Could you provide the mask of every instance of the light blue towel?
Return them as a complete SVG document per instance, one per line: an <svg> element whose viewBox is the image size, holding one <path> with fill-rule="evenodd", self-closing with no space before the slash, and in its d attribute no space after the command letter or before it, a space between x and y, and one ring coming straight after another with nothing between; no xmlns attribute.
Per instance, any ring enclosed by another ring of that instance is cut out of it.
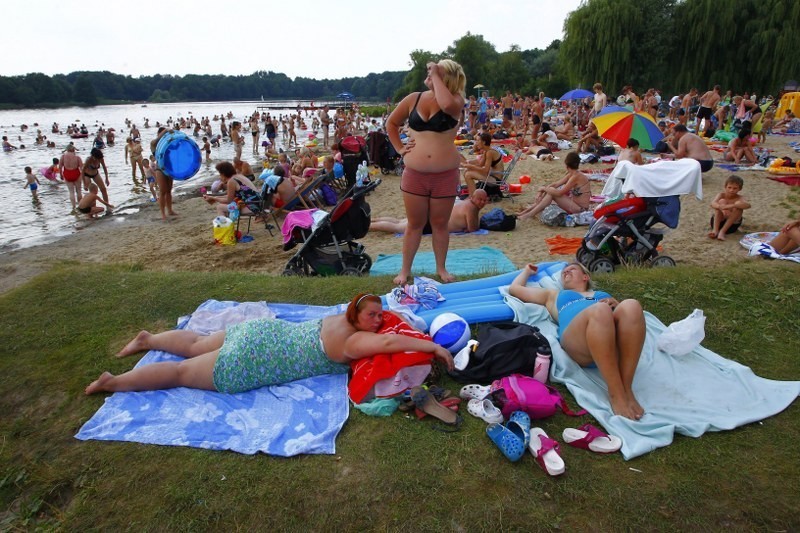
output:
<svg viewBox="0 0 800 533"><path fill-rule="evenodd" d="M267 387L239 394L226 394L187 388L178 388L162 391L116 393L107 398L104 404L76 435L79 440L114 440L166 445L187 446L252 454L259 452L281 456L304 454L335 454L335 439L348 417L347 374L312 377L283 385ZM342 306L324 307L283 304L241 304L209 300L200 306L190 320L182 320L178 327L199 331L224 329L225 324L261 316L274 316L292 321L310 320L342 311ZM162 352L150 351L136 366L181 358ZM240 310L239 316L231 319Z"/></svg>
<svg viewBox="0 0 800 533"><path fill-rule="evenodd" d="M446 267L451 274L456 275L496 274L512 271L516 269L514 265L503 252L497 249L485 246L477 249L463 249L449 250L447 256ZM379 254L370 271L370 275L376 276L381 275L393 275L398 273L401 267L402 255L398 254L387 255ZM415 256L412 266L412 270L415 274L436 272L434 256L432 252L420 252Z"/></svg>
<svg viewBox="0 0 800 533"><path fill-rule="evenodd" d="M686 356L673 357L656 349L657 338L667 327L653 315L645 312L647 331L645 343L633 384L634 393L646 412L641 420L635 421L612 414L606 385L598 370L581 368L563 350L557 340L557 328L544 307L523 302L507 294L507 288L502 288L506 301L515 310L515 320L537 326L550 342L553 353L551 380L564 383L580 405L599 421L608 433L619 436L624 442L620 453L628 460L670 444L675 432L697 438L707 431L727 430L772 416L787 408L800 394L800 381L776 381L757 377L750 368L720 356L701 346ZM558 278L555 274L552 280L540 284L548 288L557 288Z"/></svg>

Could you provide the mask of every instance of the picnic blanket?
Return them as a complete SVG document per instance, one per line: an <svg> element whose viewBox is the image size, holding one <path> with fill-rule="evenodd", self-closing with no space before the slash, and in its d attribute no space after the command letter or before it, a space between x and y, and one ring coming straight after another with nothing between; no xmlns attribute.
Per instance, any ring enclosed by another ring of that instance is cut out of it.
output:
<svg viewBox="0 0 800 533"><path fill-rule="evenodd" d="M582 368L564 352L557 340L557 327L543 306L526 303L508 295L507 288L502 288L506 302L515 311L515 320L537 326L549 340L552 350L551 380L565 384L580 406L584 408L602 424L608 433L619 436L623 441L621 452L625 459L629 460L671 443L675 432L697 438L707 431L727 430L777 414L790 405L800 395L800 381L775 381L756 376L751 369L714 353L701 346L686 356L674 357L659 351L656 347L657 338L667 327L653 315L645 312L647 332L645 343L633 385L636 397L647 412L640 421L635 421L612 414L605 383L597 369ZM559 288L559 272L543 279L537 285L549 288Z"/></svg>
<svg viewBox="0 0 800 533"><path fill-rule="evenodd" d="M754 165L727 163L721 163L715 162L715 166L722 169L734 172L751 171L765 171L767 167L760 165Z"/></svg>
<svg viewBox="0 0 800 533"><path fill-rule="evenodd" d="M314 377L282 385L266 387L238 394L229 394L185 388L143 392L118 392L110 396L90 420L84 424L76 436L80 440L111 440L234 451L246 454L264 453L281 456L304 454L335 454L335 439L348 417L347 375L341 374ZM344 306L323 307L288 304L242 303L207 300L190 316L179 319L178 328L205 333L222 329L231 324L256 318L275 317L297 322L343 312ZM150 351L138 363L136 367L156 362L182 359L164 352Z"/></svg>
<svg viewBox="0 0 800 533"><path fill-rule="evenodd" d="M744 235L738 243L747 250L750 256L755 256L759 255L770 258L775 259L787 260L800 263L800 248L795 250L789 254L779 254L773 247L768 244L773 239L779 235L779 232L757 232Z"/></svg>
<svg viewBox="0 0 800 533"><path fill-rule="evenodd" d="M452 275L470 275L492 273L504 273L517 269L514 265L502 251L491 247L484 246L476 249L465 249L449 250L447 256L446 267ZM402 258L402 254L379 254L370 271L370 275L374 276L394 274L400 271ZM422 252L416 254L412 266L413 271L419 273L425 272L430 273L436 273L435 262L433 252Z"/></svg>

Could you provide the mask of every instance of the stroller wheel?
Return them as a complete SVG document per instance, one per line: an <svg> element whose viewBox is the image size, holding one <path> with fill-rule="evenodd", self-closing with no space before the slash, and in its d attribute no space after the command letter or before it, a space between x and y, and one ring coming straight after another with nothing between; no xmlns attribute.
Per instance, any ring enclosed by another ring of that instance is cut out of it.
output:
<svg viewBox="0 0 800 533"><path fill-rule="evenodd" d="M402 176L404 168L404 167L400 165L396 165L394 171L397 176Z"/></svg>
<svg viewBox="0 0 800 533"><path fill-rule="evenodd" d="M605 257L600 257L592 261L588 267L588 270L592 273L614 273L614 263L609 259Z"/></svg>
<svg viewBox="0 0 800 533"><path fill-rule="evenodd" d="M359 269L351 267L346 267L341 271L340 275L347 276L361 276L361 272Z"/></svg>
<svg viewBox="0 0 800 533"><path fill-rule="evenodd" d="M362 256L363 260L363 262L361 266L360 267L360 271L363 273L368 273L370 270L373 263L371 258L368 254L364 253Z"/></svg>
<svg viewBox="0 0 800 533"><path fill-rule="evenodd" d="M592 261L594 259L595 253L587 248L585 243L582 243L579 249L576 254L576 260L583 265L588 267L588 266Z"/></svg>
<svg viewBox="0 0 800 533"><path fill-rule="evenodd" d="M668 256L660 255L650 260L650 266L654 268L667 267L672 267L676 266L676 262L672 258Z"/></svg>
<svg viewBox="0 0 800 533"><path fill-rule="evenodd" d="M388 175L390 172L390 170L386 168L381 168L381 173L384 175Z"/></svg>

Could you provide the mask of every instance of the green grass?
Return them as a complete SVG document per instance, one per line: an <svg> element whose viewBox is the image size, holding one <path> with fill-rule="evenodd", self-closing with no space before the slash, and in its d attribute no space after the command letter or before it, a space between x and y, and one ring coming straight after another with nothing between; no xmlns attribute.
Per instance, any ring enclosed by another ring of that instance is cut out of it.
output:
<svg viewBox="0 0 800 533"><path fill-rule="evenodd" d="M206 299L337 304L360 290L387 292L390 278L334 278L301 280L243 273L154 273L135 267L64 264L0 299L0 530L422 530L721 530L797 530L800 526L800 454L800 412L796 403L775 417L731 431L710 433L696 439L676 435L674 444L627 463L619 455L601 456L562 446L568 472L559 479L548 478L528 455L517 465L507 462L485 436L483 423L467 415L462 431L449 435L431 430L429 423L398 413L389 418L374 419L354 410L337 441L337 455L284 458L136 444L74 440L73 435L104 401L102 396L85 397L81 390L103 370L125 371L133 362L110 357L140 328L166 329ZM619 297L636 297L666 323L685 317L696 306L708 315L705 346L753 368L758 375L775 379L800 379L800 311L797 266L759 260L723 268L633 269L598 279L599 285ZM580 421L560 414L540 423L552 436ZM575 400L562 388L571 406Z"/></svg>

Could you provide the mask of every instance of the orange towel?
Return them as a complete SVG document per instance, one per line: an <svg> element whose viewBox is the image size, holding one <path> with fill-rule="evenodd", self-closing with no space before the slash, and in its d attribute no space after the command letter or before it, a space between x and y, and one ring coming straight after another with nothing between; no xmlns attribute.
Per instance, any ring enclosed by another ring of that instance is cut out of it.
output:
<svg viewBox="0 0 800 533"><path fill-rule="evenodd" d="M559 235L555 235L557 236L545 239L545 241L548 247L550 255L575 255L583 242L583 238L569 238Z"/></svg>

